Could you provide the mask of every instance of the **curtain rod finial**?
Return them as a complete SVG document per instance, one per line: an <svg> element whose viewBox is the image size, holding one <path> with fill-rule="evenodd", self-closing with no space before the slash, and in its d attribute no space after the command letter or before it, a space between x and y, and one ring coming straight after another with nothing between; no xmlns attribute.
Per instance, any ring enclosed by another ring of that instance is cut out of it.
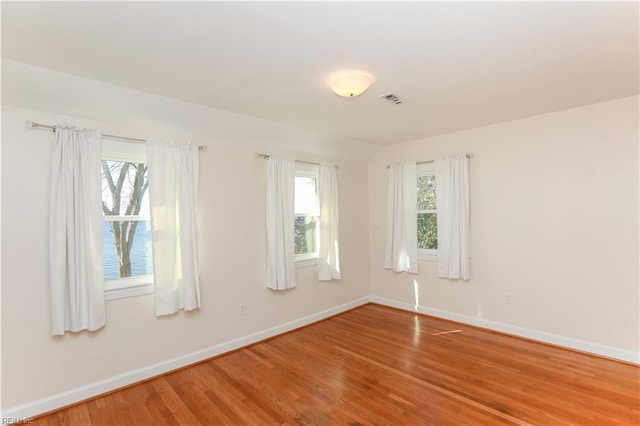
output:
<svg viewBox="0 0 640 426"><path fill-rule="evenodd" d="M26 120L25 123L26 128L30 128L34 127L34 122L30 120Z"/></svg>

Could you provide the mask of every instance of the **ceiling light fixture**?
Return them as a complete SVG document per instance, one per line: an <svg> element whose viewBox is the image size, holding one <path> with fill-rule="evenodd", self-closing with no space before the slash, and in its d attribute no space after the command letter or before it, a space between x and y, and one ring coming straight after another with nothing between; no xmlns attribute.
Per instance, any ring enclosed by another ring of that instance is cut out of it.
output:
<svg viewBox="0 0 640 426"><path fill-rule="evenodd" d="M333 78L329 85L332 91L339 96L350 98L358 96L365 92L369 88L373 81L373 77L365 73L359 72L344 72Z"/></svg>

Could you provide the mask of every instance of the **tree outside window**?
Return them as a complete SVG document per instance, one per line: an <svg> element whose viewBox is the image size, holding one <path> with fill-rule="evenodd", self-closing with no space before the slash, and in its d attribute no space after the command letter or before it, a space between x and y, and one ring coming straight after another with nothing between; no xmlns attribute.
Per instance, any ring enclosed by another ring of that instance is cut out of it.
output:
<svg viewBox="0 0 640 426"><path fill-rule="evenodd" d="M105 280L121 279L139 275L147 275L152 274L151 245L148 193L148 181L147 164L140 162L134 162L102 160L102 208L104 216L103 239Z"/></svg>
<svg viewBox="0 0 640 426"><path fill-rule="evenodd" d="M296 260L303 260L318 258L318 252L320 215L317 188L317 178L318 170L317 166L302 164L296 164L295 188L294 211L294 252Z"/></svg>
<svg viewBox="0 0 640 426"><path fill-rule="evenodd" d="M437 221L436 198L435 176L432 174L419 174L417 181L417 234L418 249L429 250L437 250L438 246L437 237Z"/></svg>

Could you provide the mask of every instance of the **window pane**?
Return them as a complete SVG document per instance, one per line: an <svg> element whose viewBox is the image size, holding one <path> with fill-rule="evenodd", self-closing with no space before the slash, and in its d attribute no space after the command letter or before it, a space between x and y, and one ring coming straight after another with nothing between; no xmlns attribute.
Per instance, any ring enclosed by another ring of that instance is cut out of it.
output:
<svg viewBox="0 0 640 426"><path fill-rule="evenodd" d="M104 281L135 276L153 274L150 221L116 221L110 222L104 221L103 226L103 255Z"/></svg>
<svg viewBox="0 0 640 426"><path fill-rule="evenodd" d="M142 163L137 163L117 161L112 161L102 160L102 190L103 212L106 215L149 215L148 190L147 192L148 182L147 164Z"/></svg>
<svg viewBox="0 0 640 426"><path fill-rule="evenodd" d="M436 210L435 178L432 174L427 176L422 176L418 177L417 197L418 201L417 208L419 210Z"/></svg>
<svg viewBox="0 0 640 426"><path fill-rule="evenodd" d="M434 213L419 213L417 217L418 239L418 249L437 249L437 215Z"/></svg>
<svg viewBox="0 0 640 426"><path fill-rule="evenodd" d="M316 235L317 225L319 221L317 216L296 215L294 225L294 239L295 247L294 254L302 254L315 253L317 245L316 240Z"/></svg>
<svg viewBox="0 0 640 426"><path fill-rule="evenodd" d="M294 210L295 214L319 215L319 209L316 188L316 179L312 177L305 177L295 176L295 197L294 201L295 205Z"/></svg>

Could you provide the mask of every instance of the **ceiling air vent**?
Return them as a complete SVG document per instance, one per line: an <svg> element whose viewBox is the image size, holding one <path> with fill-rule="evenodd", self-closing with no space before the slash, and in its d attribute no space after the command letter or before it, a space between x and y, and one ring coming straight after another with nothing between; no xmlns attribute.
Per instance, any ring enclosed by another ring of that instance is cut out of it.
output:
<svg viewBox="0 0 640 426"><path fill-rule="evenodd" d="M402 104L403 102L399 97L392 93L390 93L379 96L379 99L397 105Z"/></svg>

